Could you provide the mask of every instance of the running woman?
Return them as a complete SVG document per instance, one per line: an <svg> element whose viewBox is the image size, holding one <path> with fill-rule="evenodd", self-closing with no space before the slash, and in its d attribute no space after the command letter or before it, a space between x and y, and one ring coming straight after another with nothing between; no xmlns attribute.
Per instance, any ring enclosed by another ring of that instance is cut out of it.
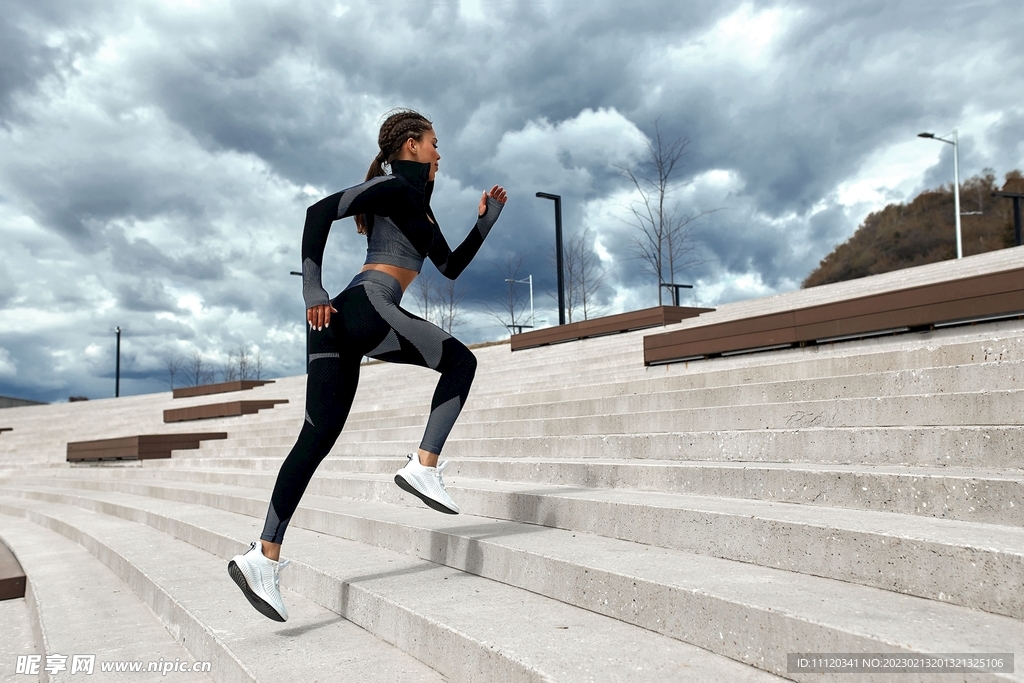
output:
<svg viewBox="0 0 1024 683"><path fill-rule="evenodd" d="M283 622L288 616L279 591L279 572L288 560L279 561L284 532L316 468L330 451L345 424L356 390L362 357L432 368L440 373L420 448L396 474L394 482L435 510L456 515L460 510L445 488L442 473L447 461L438 465L439 454L465 402L476 371L476 359L464 344L434 325L400 308L401 296L417 276L427 256L445 277L455 280L475 256L507 200L505 189L496 185L482 194L474 227L455 251L450 249L431 210L430 200L440 156L431 122L413 110L392 111L379 130L379 152L369 167L365 182L322 199L308 208L302 239L303 294L310 328L304 425L279 472L260 540L228 563L229 574L255 608L269 618ZM367 258L361 270L339 296L331 299L321 283L322 258L332 222L354 215L358 233L367 235Z"/></svg>

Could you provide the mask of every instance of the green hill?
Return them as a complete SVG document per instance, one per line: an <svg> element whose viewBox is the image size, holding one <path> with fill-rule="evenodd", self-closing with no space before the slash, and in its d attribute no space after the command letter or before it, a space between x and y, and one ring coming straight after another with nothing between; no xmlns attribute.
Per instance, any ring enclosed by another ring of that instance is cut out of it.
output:
<svg viewBox="0 0 1024 683"><path fill-rule="evenodd" d="M879 211L870 214L850 238L836 247L802 283L804 288L862 277L954 258L956 254L953 189L952 184L932 190L927 190L906 204L891 204ZM969 178L961 186L961 214L961 224L963 252L966 256L1014 246L1012 200L990 196L992 191L1024 192L1024 178L1019 170L1007 174L1001 189L991 171Z"/></svg>

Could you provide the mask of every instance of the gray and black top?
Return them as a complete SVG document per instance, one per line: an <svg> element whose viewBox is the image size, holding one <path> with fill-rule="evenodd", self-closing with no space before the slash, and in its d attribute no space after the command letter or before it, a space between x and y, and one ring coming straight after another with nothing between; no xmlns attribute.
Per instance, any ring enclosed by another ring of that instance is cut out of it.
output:
<svg viewBox="0 0 1024 683"><path fill-rule="evenodd" d="M303 294L306 307L330 304L331 299L321 283L322 260L331 224L338 219L359 214L367 215L368 245L366 263L377 263L397 266L419 272L426 257L430 258L443 276L454 280L465 269L476 254L504 205L491 197L486 197L487 209L460 245L452 252L429 206L434 182L428 180L430 164L398 160L390 163L392 174L374 178L325 198L308 208L303 232L301 253L303 261Z"/></svg>

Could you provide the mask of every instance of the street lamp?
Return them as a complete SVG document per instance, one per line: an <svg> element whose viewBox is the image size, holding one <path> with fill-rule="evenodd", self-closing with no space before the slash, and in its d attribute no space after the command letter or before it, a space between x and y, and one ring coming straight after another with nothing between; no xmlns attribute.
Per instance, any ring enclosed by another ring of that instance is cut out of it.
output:
<svg viewBox="0 0 1024 683"><path fill-rule="evenodd" d="M918 133L918 137L937 140L952 145L954 153L954 192L957 258L962 258L961 219L960 207L959 184L958 143L958 130L954 128L951 134L952 140L926 132Z"/></svg>
<svg viewBox="0 0 1024 683"><path fill-rule="evenodd" d="M533 295L532 274L530 274L526 280L505 279L506 282L513 283L528 283L530 287L531 324L530 328L535 330L534 300Z"/></svg>
<svg viewBox="0 0 1024 683"><path fill-rule="evenodd" d="M116 358L115 381L115 397L119 397L120 358L121 336L121 329L118 325L115 329L116 335Z"/></svg>
<svg viewBox="0 0 1024 683"><path fill-rule="evenodd" d="M565 303L563 269L562 252L562 231L561 208L561 196L542 192L537 192L536 197L554 200L555 206L556 253L557 280L559 305L559 325L565 325Z"/></svg>

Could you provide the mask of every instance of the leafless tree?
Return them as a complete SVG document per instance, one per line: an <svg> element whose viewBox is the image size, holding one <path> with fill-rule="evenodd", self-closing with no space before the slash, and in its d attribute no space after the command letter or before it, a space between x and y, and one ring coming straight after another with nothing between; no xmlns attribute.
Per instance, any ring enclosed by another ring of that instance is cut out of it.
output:
<svg viewBox="0 0 1024 683"><path fill-rule="evenodd" d="M455 281L444 278L439 279L429 271L421 274L415 279L412 289L417 311L421 317L437 325L450 334L461 323L462 313L460 306L465 297L464 288Z"/></svg>
<svg viewBox="0 0 1024 683"><path fill-rule="evenodd" d="M429 272L423 272L415 279L413 287L413 295L417 304L419 314L423 319L434 322L434 316L438 301L438 294L434 276Z"/></svg>
<svg viewBox="0 0 1024 683"><path fill-rule="evenodd" d="M238 379L243 380L251 379L253 373L252 364L252 358L249 347L244 344L239 344L235 352L236 357L238 361Z"/></svg>
<svg viewBox="0 0 1024 683"><path fill-rule="evenodd" d="M462 314L460 306L465 297L465 289L454 280L445 279L436 290L438 294L437 315L438 325L449 334L453 334L453 330L462 322Z"/></svg>
<svg viewBox="0 0 1024 683"><path fill-rule="evenodd" d="M512 281L520 279L519 274L525 261L525 255L509 252L504 264L497 266L496 270L502 270L506 286L506 295L498 306L486 305L489 314L497 320L505 327L510 329L521 325L527 303L525 299L529 297L522 292L523 288Z"/></svg>
<svg viewBox="0 0 1024 683"><path fill-rule="evenodd" d="M189 358L185 360L184 369L184 374L186 382L191 386L197 386L213 381L213 368L207 365L199 350L194 350Z"/></svg>
<svg viewBox="0 0 1024 683"><path fill-rule="evenodd" d="M696 222L713 211L684 212L678 201L672 201L673 177L689 143L688 139L680 138L668 143L663 137L656 120L654 142L647 142L649 156L638 170L623 168L623 172L632 182L641 198L629 206L631 217L624 221L639 229L640 235L634 238L633 256L643 261L648 270L657 277L658 297L659 306L663 301L662 282L674 283L677 273L705 262L698 255L698 247L691 237Z"/></svg>
<svg viewBox="0 0 1024 683"><path fill-rule="evenodd" d="M257 348L252 364L253 371L255 375L254 379L260 380L264 369L264 364L262 360L262 356L261 349Z"/></svg>
<svg viewBox="0 0 1024 683"><path fill-rule="evenodd" d="M598 311L596 296L599 290L603 287L605 274L599 264L599 260L592 248L593 241L592 232L589 228L580 233L576 233L568 239L563 252L563 263L565 286L565 301L567 322L572 323L574 318L586 320ZM554 248L549 252L549 261L553 268L558 266ZM557 292L550 295L557 301Z"/></svg>
<svg viewBox="0 0 1024 683"><path fill-rule="evenodd" d="M164 365L168 374L168 380L169 385L172 390L175 388L175 379L179 372L183 368L184 359L180 356L176 354L168 354L164 356Z"/></svg>

